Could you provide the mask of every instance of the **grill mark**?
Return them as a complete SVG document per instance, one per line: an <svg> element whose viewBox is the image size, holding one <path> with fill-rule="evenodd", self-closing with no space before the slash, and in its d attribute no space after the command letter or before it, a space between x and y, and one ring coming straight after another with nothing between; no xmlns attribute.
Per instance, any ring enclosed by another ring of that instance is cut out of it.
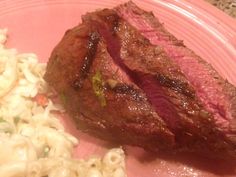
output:
<svg viewBox="0 0 236 177"><path fill-rule="evenodd" d="M98 32L91 32L88 39L87 49L88 49L83 60L82 66L81 67L79 73L75 75L76 79L74 81L72 85L72 87L76 90L80 89L83 85L84 80L87 78L89 71L95 56L97 49L98 44L100 40L100 37Z"/></svg>
<svg viewBox="0 0 236 177"><path fill-rule="evenodd" d="M121 94L131 95L132 97L133 98L138 101L140 101L144 99L137 89L136 89L131 85L130 85L123 83L117 83L115 87L111 88L108 84L105 86L116 93Z"/></svg>
<svg viewBox="0 0 236 177"><path fill-rule="evenodd" d="M157 73L156 78L160 85L164 86L165 87L171 88L171 89L187 96L188 96L188 97L193 99L195 97L195 93L192 91L188 89L187 83L180 81L182 80L177 80L171 79L167 76Z"/></svg>

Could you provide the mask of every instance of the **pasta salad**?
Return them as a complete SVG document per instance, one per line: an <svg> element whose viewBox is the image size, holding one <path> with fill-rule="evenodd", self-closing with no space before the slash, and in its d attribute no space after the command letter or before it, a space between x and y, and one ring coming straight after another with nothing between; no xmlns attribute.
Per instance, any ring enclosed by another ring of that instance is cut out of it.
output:
<svg viewBox="0 0 236 177"><path fill-rule="evenodd" d="M45 73L46 64L39 63L36 55L31 53L23 54L19 54L16 49L7 49L4 44L7 38L7 29L0 29L0 176L3 177L126 177L125 168L125 158L123 150L119 148L110 149L103 157L94 157L86 160L73 158L72 153L74 147L78 145L78 140L72 135L65 132L64 127L52 111L61 111L64 109L59 105L55 104L47 95L50 95L50 90L43 79L44 71Z"/></svg>

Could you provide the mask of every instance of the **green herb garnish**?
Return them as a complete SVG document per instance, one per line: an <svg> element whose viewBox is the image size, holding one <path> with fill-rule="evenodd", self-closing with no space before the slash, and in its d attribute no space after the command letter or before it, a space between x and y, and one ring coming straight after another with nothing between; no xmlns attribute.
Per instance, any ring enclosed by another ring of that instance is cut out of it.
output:
<svg viewBox="0 0 236 177"><path fill-rule="evenodd" d="M103 82L101 73L98 70L92 78L92 82L93 88L95 94L98 98L102 107L106 106L106 101L104 93L104 82Z"/></svg>

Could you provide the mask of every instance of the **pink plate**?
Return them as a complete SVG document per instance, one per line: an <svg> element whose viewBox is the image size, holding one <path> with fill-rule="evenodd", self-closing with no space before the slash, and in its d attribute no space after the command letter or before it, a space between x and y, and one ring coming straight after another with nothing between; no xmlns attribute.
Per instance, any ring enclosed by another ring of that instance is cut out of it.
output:
<svg viewBox="0 0 236 177"><path fill-rule="evenodd" d="M144 9L153 11L156 16L163 22L168 30L180 39L183 39L186 45L208 61L226 78L232 83L236 85L236 21L210 5L200 0L134 0L135 3ZM39 55L41 61L46 62L53 48L61 38L66 29L70 28L76 25L80 22L80 16L86 12L91 11L95 9L114 6L126 0L0 0L0 28L8 27L9 31L9 40L7 44L10 47L16 47L21 52L34 52ZM180 156L172 157L165 155L159 155L156 157L146 153L140 149L131 147L126 147L127 153L127 171L129 177L197 177L236 176L236 165L229 162L218 162L191 156ZM80 157L85 157L91 154L96 154L103 153L108 147L112 147L108 143L98 140L75 130L72 122L67 119L62 119L67 129L81 139L79 147L75 149L75 156Z"/></svg>

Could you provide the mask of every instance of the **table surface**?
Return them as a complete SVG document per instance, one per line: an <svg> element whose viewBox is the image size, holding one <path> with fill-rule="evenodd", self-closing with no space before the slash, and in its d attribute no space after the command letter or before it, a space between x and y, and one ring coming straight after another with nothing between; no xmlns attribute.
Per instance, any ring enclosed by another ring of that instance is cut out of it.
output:
<svg viewBox="0 0 236 177"><path fill-rule="evenodd" d="M236 18L236 0L205 0L208 2L220 9L224 11L226 13L234 18Z"/></svg>

